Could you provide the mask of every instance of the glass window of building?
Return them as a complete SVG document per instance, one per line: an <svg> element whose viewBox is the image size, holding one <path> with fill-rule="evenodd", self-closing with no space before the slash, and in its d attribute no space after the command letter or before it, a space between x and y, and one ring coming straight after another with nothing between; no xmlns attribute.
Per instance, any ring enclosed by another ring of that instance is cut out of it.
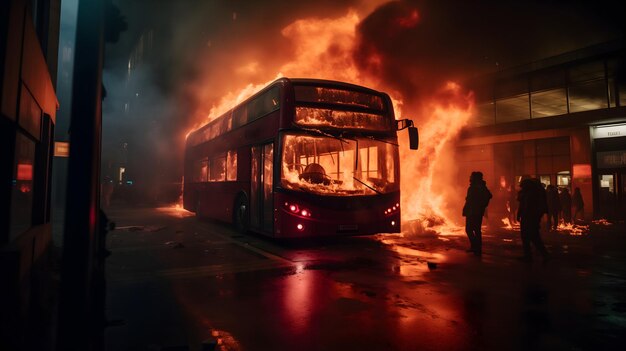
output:
<svg viewBox="0 0 626 351"><path fill-rule="evenodd" d="M570 67L568 73L569 83L577 82L581 82L599 79L604 79L605 75L605 68L604 61L593 61L575 65Z"/></svg>
<svg viewBox="0 0 626 351"><path fill-rule="evenodd" d="M540 91L552 89L559 88L566 86L566 71L562 68L552 68L554 69L545 70L537 72L533 72L530 81L530 87L531 91Z"/></svg>
<svg viewBox="0 0 626 351"><path fill-rule="evenodd" d="M527 93L529 89L529 84L527 76L515 76L513 77L500 79L495 82L495 95L497 99L504 98Z"/></svg>
<svg viewBox="0 0 626 351"><path fill-rule="evenodd" d="M570 171L562 171L557 173L557 186L560 188L566 188L571 191L571 176Z"/></svg>
<svg viewBox="0 0 626 351"><path fill-rule="evenodd" d="M617 92L617 87L615 81L615 79L609 77L608 82L608 86L609 104L609 108L613 108L617 106L617 99L616 99L618 91Z"/></svg>
<svg viewBox="0 0 626 351"><path fill-rule="evenodd" d="M531 93L532 118L539 118L567 114L567 101L565 89L561 88L557 89Z"/></svg>
<svg viewBox="0 0 626 351"><path fill-rule="evenodd" d="M528 94L527 94L517 96L505 99L497 100L496 103L496 123L503 123L527 119L531 118L530 117L529 98Z"/></svg>
<svg viewBox="0 0 626 351"><path fill-rule="evenodd" d="M571 85L569 88L569 94L570 112L577 112L600 109L604 108L608 108L608 92L605 80L604 79Z"/></svg>
<svg viewBox="0 0 626 351"><path fill-rule="evenodd" d="M492 125L495 124L495 107L493 102L490 102L477 105L475 109L475 117L473 121L473 125L477 127L480 126Z"/></svg>

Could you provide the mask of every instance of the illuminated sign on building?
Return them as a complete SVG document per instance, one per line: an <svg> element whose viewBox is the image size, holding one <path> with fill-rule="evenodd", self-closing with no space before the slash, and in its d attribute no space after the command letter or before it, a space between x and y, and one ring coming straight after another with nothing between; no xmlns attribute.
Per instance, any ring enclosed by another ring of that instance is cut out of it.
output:
<svg viewBox="0 0 626 351"><path fill-rule="evenodd" d="M619 124L621 125L616 125L598 126L593 128L593 135L594 139L619 137L626 136L626 124Z"/></svg>
<svg viewBox="0 0 626 351"><path fill-rule="evenodd" d="M57 157L69 157L69 142L55 142L54 145L54 156Z"/></svg>

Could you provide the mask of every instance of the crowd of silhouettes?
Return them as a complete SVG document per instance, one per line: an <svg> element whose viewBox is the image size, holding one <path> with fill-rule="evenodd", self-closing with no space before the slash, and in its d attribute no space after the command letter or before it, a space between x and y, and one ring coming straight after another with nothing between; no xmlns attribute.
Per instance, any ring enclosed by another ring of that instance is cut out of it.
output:
<svg viewBox="0 0 626 351"><path fill-rule="evenodd" d="M527 175L521 177L518 193L514 184L500 188L494 199L498 208L505 204L507 216L512 225L519 221L523 252L522 260L527 261L532 260L532 246L547 261L550 256L541 238L540 231L542 218L546 217L546 231L558 230L559 223L570 224L579 219L584 219L584 202L579 188L575 188L572 195L568 188L542 184L539 179ZM482 255L482 218L487 216L487 207L493 196L487 187L482 173L478 171L473 171L470 176L466 199L463 209L463 215L466 219L466 233L471 246L466 250L478 256Z"/></svg>

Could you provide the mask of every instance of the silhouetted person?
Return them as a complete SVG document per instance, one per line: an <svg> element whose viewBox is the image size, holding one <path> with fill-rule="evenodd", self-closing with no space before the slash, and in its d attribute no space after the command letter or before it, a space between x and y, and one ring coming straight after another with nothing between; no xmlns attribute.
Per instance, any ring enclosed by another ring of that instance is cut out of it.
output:
<svg viewBox="0 0 626 351"><path fill-rule="evenodd" d="M476 255L481 255L482 251L482 231L481 233L482 218L485 213L485 210L492 196L490 192L487 188L481 172L472 172L469 180L471 185L468 188L465 204L463 208L463 214L466 218L466 232L471 246L468 252L472 252Z"/></svg>
<svg viewBox="0 0 626 351"><path fill-rule="evenodd" d="M572 198L567 188L563 188L561 191L560 196L560 201L562 209L562 216L565 223L571 223L571 219L572 213L571 209L572 205Z"/></svg>
<svg viewBox="0 0 626 351"><path fill-rule="evenodd" d="M101 185L101 192L102 206L105 208L111 207L110 206L112 194L114 190L114 186L115 186L113 181L109 176L105 176L103 181Z"/></svg>
<svg viewBox="0 0 626 351"><path fill-rule="evenodd" d="M520 222L521 236L524 253L523 260L530 261L532 257L531 252L531 242L535 247L535 249L541 253L545 260L548 259L548 254L540 236L540 223L542 216L548 211L547 204L546 193L541 184L536 178L525 178L520 183L521 190L518 195L519 206L517 218Z"/></svg>
<svg viewBox="0 0 626 351"><path fill-rule="evenodd" d="M580 193L580 188L576 187L572 196L572 205L574 208L574 214L573 219L574 221L579 218L579 214L584 220L584 204L581 192Z"/></svg>
<svg viewBox="0 0 626 351"><path fill-rule="evenodd" d="M561 205L558 190L554 185L548 185L546 189L547 203L548 210L547 227L548 231L553 230L557 230L559 222L559 214L561 210Z"/></svg>
<svg viewBox="0 0 626 351"><path fill-rule="evenodd" d="M508 189L508 194L507 199L509 207L509 215L508 217L511 224L513 224L517 222L517 212L518 208L517 193L514 185L510 185Z"/></svg>

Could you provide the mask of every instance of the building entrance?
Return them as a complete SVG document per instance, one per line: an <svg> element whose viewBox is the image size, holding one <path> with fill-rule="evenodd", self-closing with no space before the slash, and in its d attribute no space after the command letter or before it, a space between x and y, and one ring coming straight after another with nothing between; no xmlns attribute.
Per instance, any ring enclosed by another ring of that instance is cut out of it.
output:
<svg viewBox="0 0 626 351"><path fill-rule="evenodd" d="M601 170L598 175L599 179L599 192L598 196L599 200L599 214L603 217L613 219L625 219L626 207L626 169L614 169L612 170Z"/></svg>

